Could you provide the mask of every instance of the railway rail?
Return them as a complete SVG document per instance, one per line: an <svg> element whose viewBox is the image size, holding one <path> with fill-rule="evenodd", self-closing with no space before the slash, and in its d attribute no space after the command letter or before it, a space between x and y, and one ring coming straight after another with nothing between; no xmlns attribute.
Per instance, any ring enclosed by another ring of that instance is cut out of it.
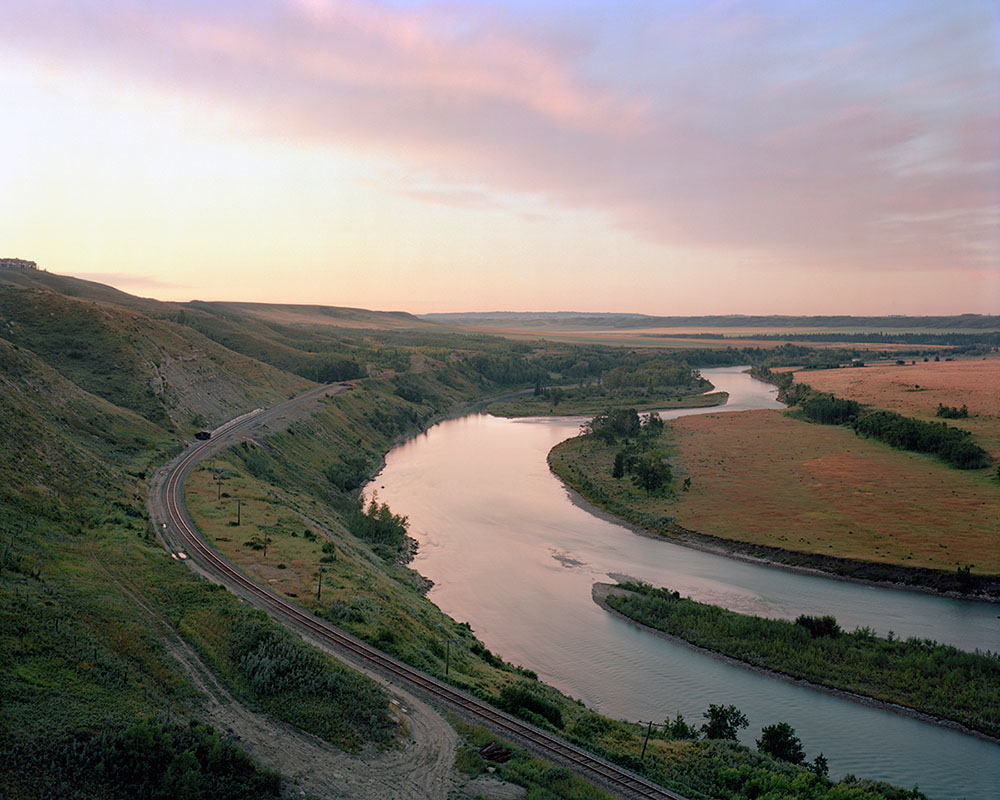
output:
<svg viewBox="0 0 1000 800"><path fill-rule="evenodd" d="M499 710L482 701L404 663L376 649L297 606L251 580L216 552L201 536L186 510L184 502L184 484L187 476L198 462L229 444L240 435L297 405L346 388L341 385L331 385L312 390L250 417L238 418L215 430L211 439L192 446L163 469L151 489L160 505L150 504L153 520L164 543L175 557L185 556L236 594L293 628L331 645L378 672L501 735L514 739L538 755L566 766L584 778L627 798L651 798L655 800L687 800L682 796Z"/></svg>

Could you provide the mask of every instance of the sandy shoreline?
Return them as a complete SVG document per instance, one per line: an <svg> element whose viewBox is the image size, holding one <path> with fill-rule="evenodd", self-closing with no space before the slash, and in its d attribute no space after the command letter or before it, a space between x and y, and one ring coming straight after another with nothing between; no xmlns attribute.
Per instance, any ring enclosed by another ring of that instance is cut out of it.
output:
<svg viewBox="0 0 1000 800"><path fill-rule="evenodd" d="M756 666L716 651L693 644L682 638L656 629L638 622L611 608L605 600L611 594L625 594L629 592L612 584L595 583L592 588L592 599L605 611L651 634L709 656L725 663L755 672L755 673L819 691L829 695L859 703L869 707L885 710L955 731L993 743L1000 744L1000 739L967 727L957 722L936 716L905 706L794 677L784 673Z"/></svg>

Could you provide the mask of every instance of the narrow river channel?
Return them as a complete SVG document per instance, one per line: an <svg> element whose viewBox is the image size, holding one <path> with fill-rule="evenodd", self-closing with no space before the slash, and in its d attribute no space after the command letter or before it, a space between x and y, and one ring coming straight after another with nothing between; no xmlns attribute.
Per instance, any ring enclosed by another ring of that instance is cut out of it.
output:
<svg viewBox="0 0 1000 800"><path fill-rule="evenodd" d="M591 585L624 574L742 612L790 618L802 613L835 615L843 627L868 626L879 632L936 639L968 649L1000 649L1000 606L859 585L754 565L641 536L579 508L547 466L546 455L553 445L579 432L579 418L508 420L481 414L446 421L389 453L385 468L369 486L397 513L407 515L420 548L413 567L436 583L428 596L451 617L468 622L488 647L506 659L535 670L542 679L611 717L660 721L678 713L696 723L710 703L736 704L752 721L741 740L752 747L763 725L785 720L795 728L810 758L822 750L835 778L850 773L918 787L934 799L994 800L1000 786L1000 745L750 672L666 641L601 610L591 599ZM772 387L749 378L738 367L702 371L718 388L730 392L730 402L719 408L663 412L664 419L694 413L779 407Z"/></svg>

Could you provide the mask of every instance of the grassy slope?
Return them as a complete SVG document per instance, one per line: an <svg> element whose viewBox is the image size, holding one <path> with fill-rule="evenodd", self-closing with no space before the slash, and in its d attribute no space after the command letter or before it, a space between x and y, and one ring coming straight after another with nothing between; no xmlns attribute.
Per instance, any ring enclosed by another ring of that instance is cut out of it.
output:
<svg viewBox="0 0 1000 800"><path fill-rule="evenodd" d="M999 508L995 484L987 476L951 470L930 458L893 450L875 442L856 437L848 429L810 424L773 412L759 411L683 418L668 424L665 447L672 448L676 479L691 478L690 492L672 490L648 497L625 479L611 478L611 468L618 445L608 446L582 437L559 444L550 455L550 465L563 479L593 502L642 527L664 534L683 534L683 528L730 541L806 554L955 573L957 567L974 563L976 573L1000 573L997 547L984 547L984 536L992 536Z"/></svg>
<svg viewBox="0 0 1000 800"><path fill-rule="evenodd" d="M0 286L0 334L13 344L29 349L62 375L85 390L166 428L188 434L206 424L210 427L256 405L270 404L307 386L308 382L230 351L188 329L129 310L85 300L64 297L47 290L27 290Z"/></svg>
<svg viewBox="0 0 1000 800"><path fill-rule="evenodd" d="M405 312L385 312L343 307L228 302L224 303L207 303L202 305L233 311L269 324L304 327L310 329L336 328L393 330L400 329L437 329L437 325Z"/></svg>
<svg viewBox="0 0 1000 800"><path fill-rule="evenodd" d="M94 732L116 737L138 719L166 713L183 718L197 713L199 701L163 642L165 630L180 630L230 683L232 690L253 706L281 708L283 717L299 721L342 746L355 749L367 740L385 741L392 728L385 696L368 680L349 674L329 660L301 660L296 671L347 685L340 706L304 692L263 684L247 658L269 636L288 652L298 652L299 645L280 642L283 632L174 562L150 536L143 503L146 476L176 448L167 431L142 416L117 407L63 377L32 352L0 338L0 421L5 457L0 463L0 643L0 748L23 769L3 772L0 786L13 797L34 796L41 774L29 774L32 764L47 771L66 743ZM358 721L345 712L352 707L368 711L368 719ZM257 390L256 400L267 402L266 390Z"/></svg>

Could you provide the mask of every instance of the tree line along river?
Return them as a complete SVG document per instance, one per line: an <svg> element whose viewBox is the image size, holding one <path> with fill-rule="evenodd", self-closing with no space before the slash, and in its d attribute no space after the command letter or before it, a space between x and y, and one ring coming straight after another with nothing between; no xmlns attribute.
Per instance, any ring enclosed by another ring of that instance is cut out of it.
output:
<svg viewBox="0 0 1000 800"><path fill-rule="evenodd" d="M856 584L752 564L637 535L574 504L564 485L547 469L546 455L553 445L579 432L580 418L511 420L478 414L444 422L391 451L381 472L369 486L396 512L407 516L420 549L412 566L435 583L428 596L451 617L469 622L487 647L507 660L535 670L541 678L610 717L661 721L678 713L696 723L710 703L735 704L751 719L740 740L752 747L763 725L785 720L795 728L810 758L822 750L829 760L831 778L850 773L919 788L934 799L993 800L1000 786L1000 745L747 670L666 640L601 610L590 598L593 584L626 575L743 613L790 618L799 614L834 615L847 631L865 625L880 633L934 639L966 649L997 650L1000 643L1000 606ZM661 412L664 418L699 413L781 407L771 386L753 380L739 368L705 369L702 374L731 396L723 407Z"/></svg>

